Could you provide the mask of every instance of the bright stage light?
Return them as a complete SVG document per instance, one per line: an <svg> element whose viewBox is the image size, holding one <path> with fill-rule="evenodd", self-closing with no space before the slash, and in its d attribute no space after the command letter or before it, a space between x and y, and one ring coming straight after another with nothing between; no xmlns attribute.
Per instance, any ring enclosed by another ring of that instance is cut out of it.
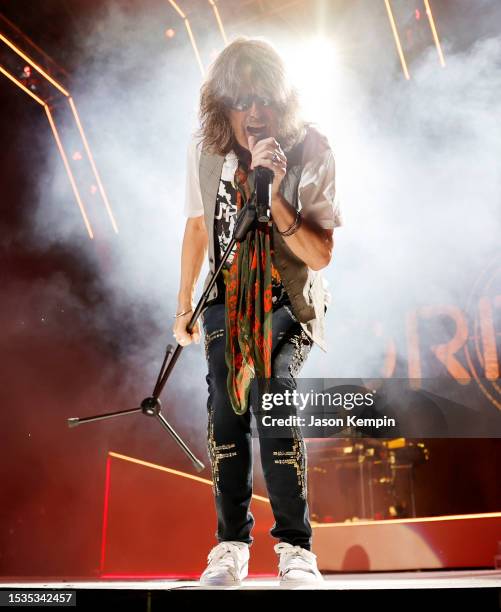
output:
<svg viewBox="0 0 501 612"><path fill-rule="evenodd" d="M355 143L360 142L358 133L361 124L358 118L364 103L364 94L360 91L356 78L343 59L343 49L336 48L336 41L331 38L323 36L317 36L294 44L284 41L282 45L277 46L285 61L292 80L300 93L302 115L305 120L313 122L328 139L337 157L337 190L340 195L343 189L343 183L357 185L360 181L360 153ZM345 221L349 221L352 212L344 210L343 214Z"/></svg>
<svg viewBox="0 0 501 612"><path fill-rule="evenodd" d="M283 55L292 79L300 94L303 113L306 119L314 121L323 126L324 131L331 133L334 127L335 113L335 93L339 77L339 68L335 49L333 43L328 38L316 37L303 44L297 45L284 49Z"/></svg>

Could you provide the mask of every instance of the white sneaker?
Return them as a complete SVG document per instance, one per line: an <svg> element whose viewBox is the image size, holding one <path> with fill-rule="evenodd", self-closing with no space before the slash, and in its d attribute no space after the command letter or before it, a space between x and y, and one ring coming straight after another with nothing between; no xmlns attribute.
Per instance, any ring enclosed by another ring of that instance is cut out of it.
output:
<svg viewBox="0 0 501 612"><path fill-rule="evenodd" d="M294 546L288 543L280 542L274 546L275 552L280 555L279 570L280 585L284 586L296 584L309 584L323 582L323 577L317 568L316 555L313 553L299 546Z"/></svg>
<svg viewBox="0 0 501 612"><path fill-rule="evenodd" d="M248 575L249 545L244 542L234 541L223 541L213 548L208 555L208 565L200 577L200 584L204 586L231 586L240 585L242 580Z"/></svg>

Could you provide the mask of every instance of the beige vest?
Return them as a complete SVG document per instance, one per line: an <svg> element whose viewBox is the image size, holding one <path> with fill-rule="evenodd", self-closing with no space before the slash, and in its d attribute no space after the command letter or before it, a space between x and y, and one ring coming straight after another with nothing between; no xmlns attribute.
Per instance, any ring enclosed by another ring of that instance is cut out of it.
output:
<svg viewBox="0 0 501 612"><path fill-rule="evenodd" d="M274 262L291 302L293 313L309 337L326 352L324 318L325 306L329 299L328 294L325 290L321 273L312 270L292 252L273 224L272 228L274 251ZM215 271L215 252L214 221L217 195L224 161L224 156L211 154L202 150L200 159L199 174L201 192L204 209L204 217L209 237L208 252L210 271L204 282L204 291ZM287 173L282 182L280 190L285 199L297 209L299 205L298 196L298 187L305 156L305 150L310 144L316 148L328 145L323 136L310 128L304 141L304 145L297 146L287 154L288 162ZM214 299L218 294L217 282L210 292L209 299Z"/></svg>

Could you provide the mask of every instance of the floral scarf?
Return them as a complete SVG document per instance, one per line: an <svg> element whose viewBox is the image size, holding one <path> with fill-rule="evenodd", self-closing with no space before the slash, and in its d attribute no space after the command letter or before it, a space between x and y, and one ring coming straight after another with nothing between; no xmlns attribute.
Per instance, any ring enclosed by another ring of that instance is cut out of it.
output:
<svg viewBox="0 0 501 612"><path fill-rule="evenodd" d="M271 379L272 323L272 268L271 223L257 223L249 230L244 241L237 244L236 251L226 279L225 317L226 321L226 342L225 357L228 370L227 387L232 406L236 414L241 415L247 411L250 388L253 378ZM249 193L246 167L240 162L234 177L237 190L237 215L244 201L248 201Z"/></svg>

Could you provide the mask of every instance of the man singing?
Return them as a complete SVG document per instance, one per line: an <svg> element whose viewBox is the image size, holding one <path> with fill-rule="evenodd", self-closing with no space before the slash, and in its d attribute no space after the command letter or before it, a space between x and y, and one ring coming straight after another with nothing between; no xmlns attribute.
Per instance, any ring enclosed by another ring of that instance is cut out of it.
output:
<svg viewBox="0 0 501 612"><path fill-rule="evenodd" d="M319 271L330 263L333 247L333 228L342 224L335 194L335 166L333 153L325 137L299 118L297 94L288 82L283 62L273 47L261 40L238 38L218 55L200 92L200 129L188 150L186 215L187 219L182 248L180 288L173 335L182 347L201 339L198 323L190 335L186 329L193 312L195 288L207 250L210 272L205 282L206 287L230 241L238 212L252 194L256 167L272 170L270 223L256 223L229 256L202 314L208 374L208 451L211 464L217 520L217 545L209 552L208 564L199 581L203 585L238 585L247 575L254 519L249 507L252 494L252 483L251 386L252 377L280 379L291 389L314 342L325 351L324 316L329 298ZM281 584L316 583L323 580L310 547L312 536L307 500L306 449L299 427L290 427L284 437L275 438L259 434L261 461L275 523L270 532L278 541L274 549L279 556L279 576Z"/></svg>

